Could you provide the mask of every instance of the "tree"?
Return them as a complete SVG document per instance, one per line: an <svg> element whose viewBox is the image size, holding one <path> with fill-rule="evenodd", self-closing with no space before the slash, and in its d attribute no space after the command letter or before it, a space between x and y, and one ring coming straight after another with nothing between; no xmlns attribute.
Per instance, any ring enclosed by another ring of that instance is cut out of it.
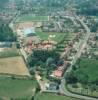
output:
<svg viewBox="0 0 98 100"><path fill-rule="evenodd" d="M75 76L76 76L78 81L83 84L87 84L88 83L88 79L89 79L88 75L87 75L80 70L77 70L75 74Z"/></svg>
<svg viewBox="0 0 98 100"><path fill-rule="evenodd" d="M37 65L37 59L32 55L30 55L29 57L28 55L27 62L30 67L34 67L35 65L36 63Z"/></svg>
<svg viewBox="0 0 98 100"><path fill-rule="evenodd" d="M53 58L48 58L46 62L46 66L51 66L49 65L53 64L54 60Z"/></svg>
<svg viewBox="0 0 98 100"><path fill-rule="evenodd" d="M89 87L91 91L92 94L96 89L96 85L94 84L90 84Z"/></svg>
<svg viewBox="0 0 98 100"><path fill-rule="evenodd" d="M65 78L67 83L72 84L77 83L77 78L75 76L73 71L71 72L66 74Z"/></svg>
<svg viewBox="0 0 98 100"><path fill-rule="evenodd" d="M60 59L60 55L54 51L40 50L34 50L32 54L28 57L27 61L28 61L29 66L34 66L41 63L38 62L44 63L49 66L51 63L57 64L58 60Z"/></svg>
<svg viewBox="0 0 98 100"><path fill-rule="evenodd" d="M0 41L12 41L10 42L15 41L16 41L16 36L13 32L11 28L10 28L8 24L4 24L4 22L1 22L0 25Z"/></svg>
<svg viewBox="0 0 98 100"><path fill-rule="evenodd" d="M98 79L96 79L95 84L98 85Z"/></svg>
<svg viewBox="0 0 98 100"><path fill-rule="evenodd" d="M60 59L57 64L58 66L62 66L64 64L64 60L62 59Z"/></svg>

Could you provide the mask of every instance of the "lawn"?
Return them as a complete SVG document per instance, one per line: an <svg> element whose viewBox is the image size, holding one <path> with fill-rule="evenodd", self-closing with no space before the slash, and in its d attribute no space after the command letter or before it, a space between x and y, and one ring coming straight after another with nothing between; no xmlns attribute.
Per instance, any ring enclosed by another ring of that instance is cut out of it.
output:
<svg viewBox="0 0 98 100"><path fill-rule="evenodd" d="M10 49L2 51L1 53L0 51L0 58L4 58L9 57L19 56L19 51L16 49L10 48Z"/></svg>
<svg viewBox="0 0 98 100"><path fill-rule="evenodd" d="M36 22L48 21L48 16L38 16L28 15L25 15L18 17L19 18L15 21L18 22L26 22L33 21L31 22L35 21L33 22L38 21Z"/></svg>
<svg viewBox="0 0 98 100"><path fill-rule="evenodd" d="M46 40L50 39L56 41L56 42L60 42L64 37L66 34L67 33L62 33L50 32L42 32L42 30L40 29L36 29L36 33L42 40ZM55 35L55 37L50 38L49 36L51 35Z"/></svg>
<svg viewBox="0 0 98 100"><path fill-rule="evenodd" d="M90 59L84 58L80 60L80 64L78 65L80 65L80 69L78 69L85 73L89 76L89 80L92 81L96 81L94 80L98 79L98 60L92 59Z"/></svg>
<svg viewBox="0 0 98 100"><path fill-rule="evenodd" d="M73 98L65 96L61 96L56 94L46 93L42 93L38 94L35 100L81 100L79 99Z"/></svg>
<svg viewBox="0 0 98 100"><path fill-rule="evenodd" d="M34 93L34 90L36 86L36 81L35 80L23 79L13 79L1 76L0 79L0 97L12 98L16 99L17 97L17 100L30 100L30 99Z"/></svg>
<svg viewBox="0 0 98 100"><path fill-rule="evenodd" d="M26 76L24 75L29 76L30 76L29 72L22 58L23 57L18 56L16 57L2 58L0 58L0 74L8 74L19 75Z"/></svg>

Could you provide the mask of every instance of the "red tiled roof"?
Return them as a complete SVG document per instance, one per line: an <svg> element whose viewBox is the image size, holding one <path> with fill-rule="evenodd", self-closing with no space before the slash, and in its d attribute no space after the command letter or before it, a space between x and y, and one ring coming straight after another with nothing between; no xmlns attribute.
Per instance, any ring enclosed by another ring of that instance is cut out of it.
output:
<svg viewBox="0 0 98 100"><path fill-rule="evenodd" d="M63 71L57 70L55 70L53 74L55 75L53 76L60 77L61 77L63 73Z"/></svg>

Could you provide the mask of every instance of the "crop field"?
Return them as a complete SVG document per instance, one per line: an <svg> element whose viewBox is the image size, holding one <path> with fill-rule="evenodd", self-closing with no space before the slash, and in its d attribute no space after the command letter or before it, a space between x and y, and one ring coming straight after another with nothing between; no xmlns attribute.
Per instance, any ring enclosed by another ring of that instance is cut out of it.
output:
<svg viewBox="0 0 98 100"><path fill-rule="evenodd" d="M37 22L48 21L48 16L37 16L29 15L25 15L23 16L17 17L19 18L15 21L18 22Z"/></svg>
<svg viewBox="0 0 98 100"><path fill-rule="evenodd" d="M26 75L29 76L30 75L28 69L27 69L25 64L23 60L20 56L16 56L18 57L12 57L4 58L0 58L0 73L3 74L7 74L20 75L24 75L22 76Z"/></svg>
<svg viewBox="0 0 98 100"><path fill-rule="evenodd" d="M84 58L80 60L79 66L80 66L79 70L80 70L84 73L88 75L90 81L95 81L98 77L98 60L92 59L87 59L85 58L84 60Z"/></svg>
<svg viewBox="0 0 98 100"><path fill-rule="evenodd" d="M37 85L36 86L37 82L35 80L23 79L14 79L6 77L1 77L0 75L0 98L7 98L3 100L9 100L9 98L13 98L13 100L31 100L31 98L34 94L35 89Z"/></svg>
<svg viewBox="0 0 98 100"><path fill-rule="evenodd" d="M42 93L38 94L35 100L81 100L79 99L73 98L65 96L61 96L56 94L46 93Z"/></svg>

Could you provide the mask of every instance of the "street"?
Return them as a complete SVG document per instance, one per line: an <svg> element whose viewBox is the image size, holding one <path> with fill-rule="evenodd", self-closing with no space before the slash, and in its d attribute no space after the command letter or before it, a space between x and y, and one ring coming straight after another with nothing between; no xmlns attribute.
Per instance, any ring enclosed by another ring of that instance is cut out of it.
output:
<svg viewBox="0 0 98 100"><path fill-rule="evenodd" d="M85 29L86 31L86 35L80 45L80 47L75 56L70 66L65 73L61 81L60 90L61 93L65 95L77 98L88 100L98 100L98 99L91 97L88 96L84 96L76 94L69 92L65 86L66 82L65 77L68 72L71 72L72 68L72 67L76 62L81 55L82 52L87 44L87 42L91 33L89 27L88 29L87 25L84 25L86 24L82 21L84 20L81 20L77 15L76 18L81 24Z"/></svg>

